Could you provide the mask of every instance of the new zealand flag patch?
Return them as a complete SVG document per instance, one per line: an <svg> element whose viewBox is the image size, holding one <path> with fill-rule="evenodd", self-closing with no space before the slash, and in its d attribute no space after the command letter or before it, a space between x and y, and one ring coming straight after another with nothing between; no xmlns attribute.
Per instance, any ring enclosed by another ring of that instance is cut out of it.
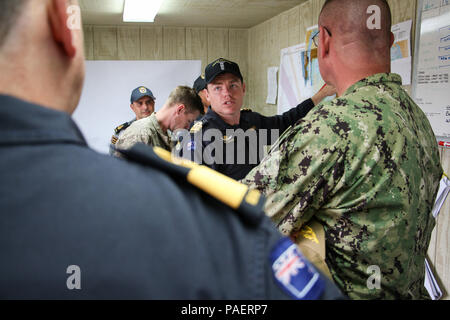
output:
<svg viewBox="0 0 450 320"><path fill-rule="evenodd" d="M196 145L195 141L191 141L189 142L188 142L187 146L187 150L190 151L194 151L196 149Z"/></svg>
<svg viewBox="0 0 450 320"><path fill-rule="evenodd" d="M313 266L300 252L296 244L295 244L288 238L282 238L274 248L272 251L270 258L275 279L280 286L291 296L296 299L305 300L311 300L318 299L324 291L325 284L320 274Z"/></svg>

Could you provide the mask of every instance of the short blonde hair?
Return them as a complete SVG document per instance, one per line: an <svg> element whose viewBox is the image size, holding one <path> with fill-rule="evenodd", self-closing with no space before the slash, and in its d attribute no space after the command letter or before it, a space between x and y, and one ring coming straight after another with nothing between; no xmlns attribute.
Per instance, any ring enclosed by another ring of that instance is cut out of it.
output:
<svg viewBox="0 0 450 320"><path fill-rule="evenodd" d="M186 112L191 113L199 111L202 115L204 111L202 101L198 94L196 93L194 89L186 86L177 86L170 94L167 102L168 105L179 104L183 104L186 108Z"/></svg>

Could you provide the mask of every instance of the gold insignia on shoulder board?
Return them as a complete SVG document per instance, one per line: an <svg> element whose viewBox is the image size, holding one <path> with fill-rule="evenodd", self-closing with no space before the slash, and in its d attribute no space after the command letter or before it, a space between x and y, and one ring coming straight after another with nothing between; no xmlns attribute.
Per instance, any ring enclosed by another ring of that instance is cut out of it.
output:
<svg viewBox="0 0 450 320"><path fill-rule="evenodd" d="M232 142L234 140L234 136L232 135L233 136L228 136L224 135L223 137L223 141L226 143Z"/></svg>
<svg viewBox="0 0 450 320"><path fill-rule="evenodd" d="M121 125L115 128L115 130L114 130L117 135L123 128L124 126L124 124Z"/></svg>
<svg viewBox="0 0 450 320"><path fill-rule="evenodd" d="M199 122L196 122L193 126L190 131L191 133L195 133L201 130L203 125L203 122L201 121L197 121Z"/></svg>

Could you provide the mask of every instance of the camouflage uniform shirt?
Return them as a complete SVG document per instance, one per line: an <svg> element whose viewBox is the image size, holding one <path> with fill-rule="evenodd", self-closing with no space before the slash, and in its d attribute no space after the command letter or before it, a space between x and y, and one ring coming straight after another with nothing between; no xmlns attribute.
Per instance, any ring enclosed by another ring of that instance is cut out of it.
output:
<svg viewBox="0 0 450 320"><path fill-rule="evenodd" d="M120 137L116 143L116 149L129 149L137 143L140 142L148 145L160 147L169 151L171 150L171 140L168 134L162 130L158 122L156 117L156 113L154 113L148 117L136 121L129 127L124 132Z"/></svg>
<svg viewBox="0 0 450 320"><path fill-rule="evenodd" d="M425 297L424 284L424 260L435 222L431 214L442 173L437 143L431 127L425 115L401 87L401 77L395 74L376 74L354 84L341 97L319 105L280 137L278 144L260 164L249 173L243 182L267 195L266 211L282 233L295 237L302 225L314 217L324 226L326 241L326 261L336 283L350 298L359 299L403 299ZM378 267L380 272L380 290L368 285Z"/></svg>

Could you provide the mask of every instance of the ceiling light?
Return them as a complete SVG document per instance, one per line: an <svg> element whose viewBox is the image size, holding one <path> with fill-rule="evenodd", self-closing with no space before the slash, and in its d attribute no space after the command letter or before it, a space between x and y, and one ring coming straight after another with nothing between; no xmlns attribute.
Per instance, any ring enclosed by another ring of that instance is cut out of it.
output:
<svg viewBox="0 0 450 320"><path fill-rule="evenodd" d="M163 0L125 0L123 19L124 22L154 22L154 19L159 10Z"/></svg>

